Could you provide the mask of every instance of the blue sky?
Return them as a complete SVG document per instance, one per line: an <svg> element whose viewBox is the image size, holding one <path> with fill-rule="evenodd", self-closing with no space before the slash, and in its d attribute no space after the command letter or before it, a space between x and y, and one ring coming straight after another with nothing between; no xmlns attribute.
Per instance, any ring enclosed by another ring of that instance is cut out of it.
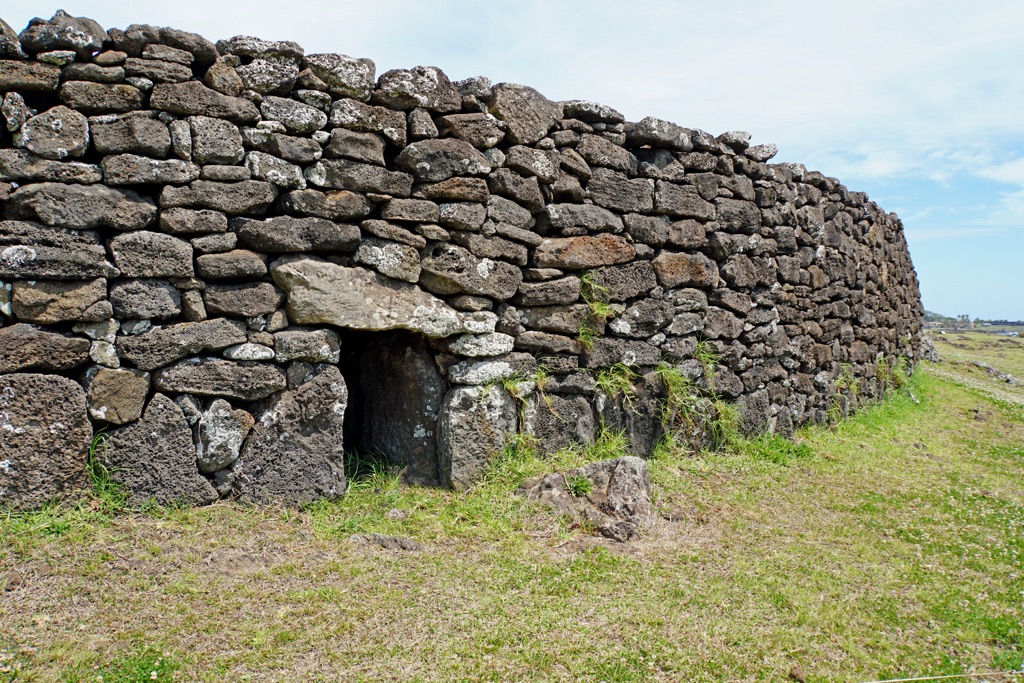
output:
<svg viewBox="0 0 1024 683"><path fill-rule="evenodd" d="M850 189L865 191L884 208L901 214L928 310L987 318L1024 318L1024 4L1019 1L873 0L845 3L798 0L735 0L717 8L706 2L516 0L498 3L484 0L355 1L169 0L139 3L135 0L65 1L62 7L73 14L93 17L106 27L148 23L196 31L213 40L240 34L298 41L309 52L339 52L375 60L379 71L422 64L441 67L453 80L475 75L531 85L553 99L591 99L613 106L633 120L650 115L716 133L736 129L751 131L754 143L773 142L780 146L779 161L797 161L842 180ZM0 0L0 15L18 31L35 15L50 17L58 6L23 0Z"/></svg>

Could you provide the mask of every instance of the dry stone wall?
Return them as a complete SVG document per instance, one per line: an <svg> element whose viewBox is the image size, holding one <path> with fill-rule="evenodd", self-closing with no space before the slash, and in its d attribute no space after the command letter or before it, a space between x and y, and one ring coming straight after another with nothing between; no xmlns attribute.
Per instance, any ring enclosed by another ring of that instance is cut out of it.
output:
<svg viewBox="0 0 1024 683"><path fill-rule="evenodd" d="M598 428L625 430L631 452L646 456L664 435L662 362L739 406L745 430L785 432L881 392L885 366L915 360L922 307L900 220L833 179L795 164L772 164L774 145L751 146L748 133L710 134L649 117L633 124L610 107L587 101L552 102L530 87L475 78L453 83L435 66L377 73L372 61L339 54L308 54L296 43L241 36L213 43L193 33L144 25L106 31L94 21L59 13L18 33L0 22L0 200L0 507L31 507L86 486L86 455L101 429L106 441L93 454L138 502L205 504L221 497L294 504L345 493L343 448L375 449L405 467L409 482L469 487L514 433L530 434L543 452L594 441ZM627 395L608 395L594 379L627 366L636 374Z"/></svg>

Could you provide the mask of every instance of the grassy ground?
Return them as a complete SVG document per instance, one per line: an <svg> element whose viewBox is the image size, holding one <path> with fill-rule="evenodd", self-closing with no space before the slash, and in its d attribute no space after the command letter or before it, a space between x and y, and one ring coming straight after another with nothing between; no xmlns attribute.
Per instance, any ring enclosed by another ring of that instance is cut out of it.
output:
<svg viewBox="0 0 1024 683"><path fill-rule="evenodd" d="M572 455L557 463L506 462L489 481L467 494L401 487L383 472L361 479L344 500L297 511L218 504L204 509L114 513L101 500L0 520L0 681L221 681L368 680L419 681L487 680L704 681L856 681L1024 668L1024 409L955 383L922 366L907 391L833 429L802 432L798 448L764 440L731 454L665 456L651 463L657 505L664 519L640 541L622 545L596 538L511 493L523 475L572 463ZM390 551L351 542L352 533L393 533L418 540L419 551Z"/></svg>

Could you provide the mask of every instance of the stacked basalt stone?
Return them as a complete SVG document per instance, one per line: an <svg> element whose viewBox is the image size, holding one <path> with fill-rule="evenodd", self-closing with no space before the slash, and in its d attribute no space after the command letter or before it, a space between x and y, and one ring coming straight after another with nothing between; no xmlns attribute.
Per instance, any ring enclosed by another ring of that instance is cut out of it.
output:
<svg viewBox="0 0 1024 683"><path fill-rule="evenodd" d="M407 469L410 481L468 487L513 433L531 433L545 452L594 441L597 425L625 430L632 452L646 456L664 432L657 405L666 392L654 368L667 361L710 391L706 365L692 357L701 341L718 355L712 389L741 407L745 430L789 432L794 425L821 420L836 403L836 377L851 372L865 398L880 394L879 361L915 357L923 309L899 219L829 178L792 164L769 164L775 145L750 146L747 133L710 134L651 118L632 124L610 107L583 101L553 103L531 88L475 78L453 84L437 67L391 70L376 78L374 63L338 54L306 54L299 44L240 36L214 44L195 34L144 25L106 31L95 22L58 12L50 21L36 19L19 35L0 21L0 86L4 124L0 145L0 311L0 506L29 507L84 485L86 450L100 428L107 438L95 455L137 501L203 503L225 496L296 503L345 492L342 446L348 391L338 365L347 331L379 332L358 362L364 438ZM594 375L620 363L638 373L629 397L603 395ZM532 380L540 367L549 377L541 394Z"/></svg>

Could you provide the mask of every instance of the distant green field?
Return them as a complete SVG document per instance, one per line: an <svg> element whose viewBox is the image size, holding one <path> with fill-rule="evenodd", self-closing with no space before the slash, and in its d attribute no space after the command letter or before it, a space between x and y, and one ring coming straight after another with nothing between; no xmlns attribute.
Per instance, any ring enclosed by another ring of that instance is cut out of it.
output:
<svg viewBox="0 0 1024 683"><path fill-rule="evenodd" d="M355 481L348 497L301 511L222 504L200 509L122 512L100 495L81 504L0 519L0 681L783 681L857 681L1020 669L1024 660L1024 411L942 376L959 368L948 361L936 369L922 365L907 389L831 430L809 429L798 434L799 447L765 438L719 454L672 453L650 463L658 508L665 518L639 541L621 544L598 538L512 493L523 476L572 464L572 455L558 461L505 461L488 481L466 494L401 487L393 474L381 471ZM951 335L939 343L942 353L972 355L1024 377L1021 343ZM420 542L419 552L390 551L354 544L351 533L395 533Z"/></svg>

